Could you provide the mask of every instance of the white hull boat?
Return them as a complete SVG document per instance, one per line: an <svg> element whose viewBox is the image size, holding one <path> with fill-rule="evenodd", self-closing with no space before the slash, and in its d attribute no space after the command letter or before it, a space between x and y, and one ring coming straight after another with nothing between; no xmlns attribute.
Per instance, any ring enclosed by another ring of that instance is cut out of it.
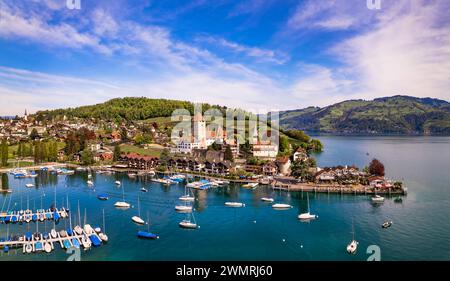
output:
<svg viewBox="0 0 450 281"><path fill-rule="evenodd" d="M302 220L311 220L316 219L317 216L309 213L308 211L307 213L303 213L298 216L299 219Z"/></svg>
<svg viewBox="0 0 450 281"><path fill-rule="evenodd" d="M292 206L288 204L276 203L278 204L274 204L273 203L272 208L276 209L280 209L280 210L284 209L288 209L292 208Z"/></svg>
<svg viewBox="0 0 450 281"><path fill-rule="evenodd" d="M385 198L379 195L375 195L375 196L371 198L372 202L377 203L383 203L385 199Z"/></svg>
<svg viewBox="0 0 450 281"><path fill-rule="evenodd" d="M115 184L119 186L120 184L121 186L121 182L119 181L115 181Z"/></svg>
<svg viewBox="0 0 450 281"><path fill-rule="evenodd" d="M192 206L177 205L179 206L175 206L175 210L181 212L192 212Z"/></svg>
<svg viewBox="0 0 450 281"><path fill-rule="evenodd" d="M225 202L225 205L229 207L245 207L245 204L238 202Z"/></svg>
<svg viewBox="0 0 450 281"><path fill-rule="evenodd" d="M126 202L120 201L118 203L117 201L114 205L115 207L122 208L130 208L130 204Z"/></svg>
<svg viewBox="0 0 450 281"><path fill-rule="evenodd" d="M28 188L33 188L34 186L34 184L26 184L25 186Z"/></svg>
<svg viewBox="0 0 450 281"><path fill-rule="evenodd" d="M267 202L274 202L274 199L272 198L264 197L260 199L262 200L260 201Z"/></svg>
<svg viewBox="0 0 450 281"><path fill-rule="evenodd" d="M347 252L350 254L355 254L357 250L358 242L356 240L352 240L347 246Z"/></svg>
<svg viewBox="0 0 450 281"><path fill-rule="evenodd" d="M132 221L138 224L142 224L141 225L145 224L145 221L139 217L137 216L133 216L132 219Z"/></svg>
<svg viewBox="0 0 450 281"><path fill-rule="evenodd" d="M180 197L179 196L179 200L184 201L195 201L195 197L187 195L185 195Z"/></svg>
<svg viewBox="0 0 450 281"><path fill-rule="evenodd" d="M56 238L57 237L57 233L55 229L52 229L50 233L51 237Z"/></svg>
<svg viewBox="0 0 450 281"><path fill-rule="evenodd" d="M183 220L183 221L179 223L179 226L183 228L194 229L198 228L197 227L197 224L191 222L187 220Z"/></svg>

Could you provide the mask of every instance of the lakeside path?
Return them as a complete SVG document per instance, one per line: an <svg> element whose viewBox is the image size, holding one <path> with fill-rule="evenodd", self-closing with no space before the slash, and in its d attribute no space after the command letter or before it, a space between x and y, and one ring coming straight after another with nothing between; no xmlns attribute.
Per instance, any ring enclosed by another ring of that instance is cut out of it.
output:
<svg viewBox="0 0 450 281"><path fill-rule="evenodd" d="M66 167L71 165L64 163L51 162L47 162L49 163L42 163L39 165L30 166L22 167L18 167L18 170L19 169L34 170L38 170L42 167L46 166L61 167ZM0 169L0 173L8 173L13 170L16 169L17 169L17 167L13 167L15 168L4 168Z"/></svg>

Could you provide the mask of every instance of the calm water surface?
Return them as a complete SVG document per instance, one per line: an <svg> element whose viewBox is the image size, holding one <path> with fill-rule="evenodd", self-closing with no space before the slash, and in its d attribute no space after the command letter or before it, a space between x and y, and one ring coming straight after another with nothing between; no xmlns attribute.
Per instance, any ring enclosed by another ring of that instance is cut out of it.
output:
<svg viewBox="0 0 450 281"><path fill-rule="evenodd" d="M106 229L110 243L82 253L82 260L367 260L366 248L370 245L377 245L381 248L381 260L450 260L450 137L319 137L325 145L326 151L316 156L319 166L354 164L363 168L374 156L385 164L388 178L403 180L408 188L408 195L401 204L393 202L392 197L380 206L373 206L367 196L309 194L311 211L320 217L309 223L299 222L297 214L306 210L306 194L274 191L267 187L259 187L253 191L233 186L194 192L198 199L195 203L195 218L201 229L193 230L180 229L178 223L186 216L173 210L184 190L183 185L167 187L151 182L147 179L130 179L125 175L93 175L94 188L86 187L87 173L78 173L72 176L57 176L41 173L37 179L15 179L8 177L13 193L0 196L0 205L9 210L25 209L28 204L31 209L50 206L54 200L56 190L57 206L65 205L67 194L71 208L74 222L79 200L82 221L86 210L87 222L94 226L102 226L102 209L106 215ZM69 256L57 246L53 253L25 255L19 250L0 254L0 260L64 260ZM146 221L148 212L151 224L150 230L159 235L161 239L146 241L136 238L137 230L147 230L146 226L136 226L130 218L138 213L137 202L139 196L141 204L141 215ZM13 234L22 234L27 231L49 231L53 226L52 222L17 225L0 225L0 235ZM276 202L292 204L294 208L284 211L273 210L269 204L259 201L263 196L273 196ZM356 238L359 242L358 254L351 256L344 251L351 238L352 217L354 221ZM125 191L125 200L133 204L133 208L122 210L114 208L114 203L122 199L122 187ZM228 208L223 205L227 201L240 201L247 205L243 208ZM380 225L387 219L395 221L390 229L382 229ZM111 198L107 201L100 201L95 197L99 193L107 193ZM68 226L70 220L61 220L57 226L58 230ZM24 184L34 182L38 188L27 189ZM119 188L113 183L120 179L124 184ZM142 185L150 190L146 194L140 191Z"/></svg>

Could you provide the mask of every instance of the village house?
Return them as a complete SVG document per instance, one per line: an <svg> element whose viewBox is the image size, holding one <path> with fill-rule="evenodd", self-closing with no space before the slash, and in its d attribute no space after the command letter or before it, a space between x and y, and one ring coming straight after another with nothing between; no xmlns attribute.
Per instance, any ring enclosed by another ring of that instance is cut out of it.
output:
<svg viewBox="0 0 450 281"><path fill-rule="evenodd" d="M274 161L270 161L266 163L265 163L262 168L262 173L265 175L270 176L274 176L278 174L278 167Z"/></svg>
<svg viewBox="0 0 450 281"><path fill-rule="evenodd" d="M279 157L276 159L276 163L279 169L279 173L283 175L284 176L289 176L291 172L290 168L291 164L289 157L285 156L283 157Z"/></svg>
<svg viewBox="0 0 450 281"><path fill-rule="evenodd" d="M298 160L302 161L306 161L308 159L308 155L306 150L304 148L300 147L294 152L293 156L293 160L294 162Z"/></svg>
<svg viewBox="0 0 450 281"><path fill-rule="evenodd" d="M270 143L257 142L257 143L253 145L253 156L260 159L275 159L278 153L278 146Z"/></svg>
<svg viewBox="0 0 450 281"><path fill-rule="evenodd" d="M135 153L129 153L127 154L121 154L121 155L118 161L124 164L129 168L146 170L155 168L159 162L159 157L143 156L142 155Z"/></svg>

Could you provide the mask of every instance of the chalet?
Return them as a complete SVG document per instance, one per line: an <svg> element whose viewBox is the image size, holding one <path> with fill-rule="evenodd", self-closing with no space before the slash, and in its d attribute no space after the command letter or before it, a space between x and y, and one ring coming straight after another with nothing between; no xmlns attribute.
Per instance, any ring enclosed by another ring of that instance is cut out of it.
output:
<svg viewBox="0 0 450 281"><path fill-rule="evenodd" d="M304 161L308 159L308 155L305 149L301 147L300 147L294 152L293 156L293 160L294 162L298 160L300 161Z"/></svg>
<svg viewBox="0 0 450 281"><path fill-rule="evenodd" d="M127 165L128 168L138 169L142 169L145 170L155 168L159 162L159 157L143 156L142 155L135 153L129 153L127 154L121 154L119 161Z"/></svg>

